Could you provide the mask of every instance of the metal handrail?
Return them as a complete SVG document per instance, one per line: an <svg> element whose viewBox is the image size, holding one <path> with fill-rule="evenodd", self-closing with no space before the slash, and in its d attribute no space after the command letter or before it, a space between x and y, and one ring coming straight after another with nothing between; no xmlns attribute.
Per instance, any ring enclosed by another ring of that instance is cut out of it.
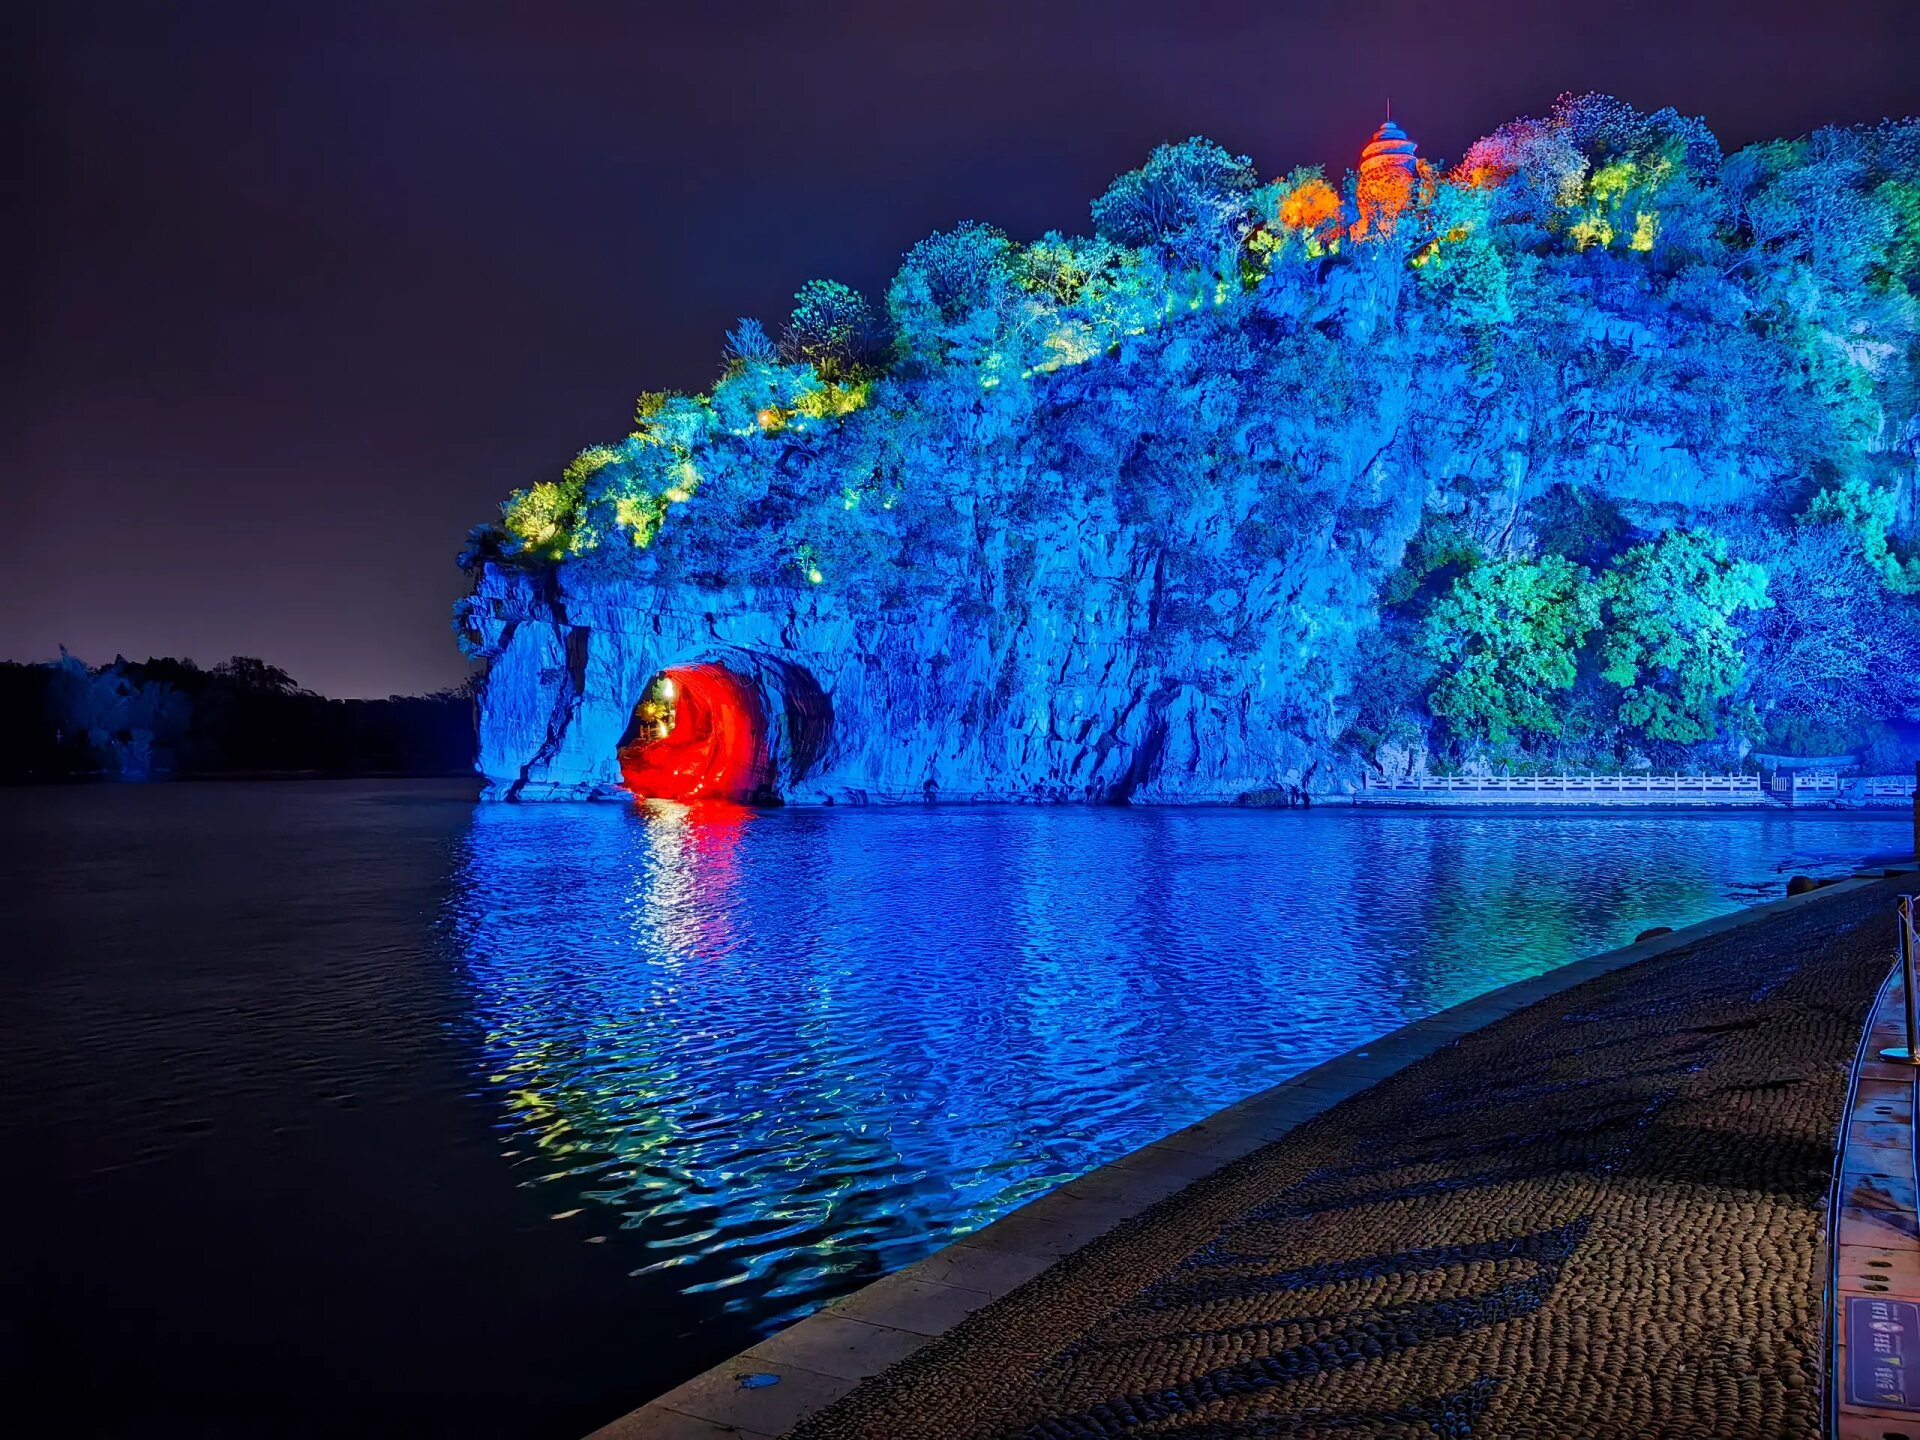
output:
<svg viewBox="0 0 1920 1440"><path fill-rule="evenodd" d="M1906 1046L1883 1048L1879 1053L1883 1060L1920 1066L1920 1016L1916 991L1915 962L1914 902L1918 897L1912 894L1903 894L1897 898L1896 907L1898 946L1902 977Z"/></svg>

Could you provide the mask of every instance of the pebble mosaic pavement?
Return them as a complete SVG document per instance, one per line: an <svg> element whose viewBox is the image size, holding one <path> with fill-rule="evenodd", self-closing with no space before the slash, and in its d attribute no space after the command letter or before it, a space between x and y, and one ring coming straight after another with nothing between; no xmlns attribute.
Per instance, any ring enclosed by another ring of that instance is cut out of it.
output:
<svg viewBox="0 0 1920 1440"><path fill-rule="evenodd" d="M1835 1137L1862 1028L1893 954L1892 887L1876 885L1719 935L1587 982L1470 1034L1124 1223L801 1422L793 1440L1357 1440L1489 1437L1813 1437L1821 1434L1823 1232Z"/></svg>

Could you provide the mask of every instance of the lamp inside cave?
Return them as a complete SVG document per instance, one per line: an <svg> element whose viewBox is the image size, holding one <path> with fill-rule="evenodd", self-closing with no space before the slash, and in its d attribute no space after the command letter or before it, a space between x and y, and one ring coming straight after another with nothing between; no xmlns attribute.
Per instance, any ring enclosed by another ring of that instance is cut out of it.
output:
<svg viewBox="0 0 1920 1440"><path fill-rule="evenodd" d="M655 675L645 689L618 755L626 787L642 798L687 802L702 800L749 801L764 798L769 777L765 714L754 687L721 664L705 663L670 668Z"/></svg>

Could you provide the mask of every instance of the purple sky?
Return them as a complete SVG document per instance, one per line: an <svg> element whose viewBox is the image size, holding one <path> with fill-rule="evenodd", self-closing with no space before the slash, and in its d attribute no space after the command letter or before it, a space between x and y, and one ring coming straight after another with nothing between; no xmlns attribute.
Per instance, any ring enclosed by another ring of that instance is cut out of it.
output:
<svg viewBox="0 0 1920 1440"><path fill-rule="evenodd" d="M465 675L448 626L461 540L515 486L552 475L582 445L623 434L638 390L709 384L725 327L745 313L776 327L802 280L833 275L879 295L902 250L931 229L978 217L1025 239L1047 228L1085 229L1087 201L1158 142L1201 132L1253 157L1263 173L1352 163L1388 96L1426 155L1446 159L1505 118L1544 111L1558 91L1608 90L1641 106L1704 114L1726 144L1920 110L1920 5L1907 0L1324 3L760 4L51 3L0 29L9 117L25 127L1 320L0 464L9 537L0 605L0 657L45 659L62 643L83 657L258 654L336 696L433 689Z"/></svg>

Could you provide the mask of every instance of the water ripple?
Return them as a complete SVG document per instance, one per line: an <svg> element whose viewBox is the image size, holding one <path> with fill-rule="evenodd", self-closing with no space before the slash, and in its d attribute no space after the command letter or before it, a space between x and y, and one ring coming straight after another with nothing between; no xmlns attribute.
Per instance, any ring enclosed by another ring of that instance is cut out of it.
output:
<svg viewBox="0 0 1920 1440"><path fill-rule="evenodd" d="M675 808L482 807L467 834L447 921L471 981L480 1070L502 1106L502 1148L542 1187L630 1236L635 1275L679 1272L686 1296L716 1295L764 1331L970 1230L1071 1177L1404 1022L1664 924L1678 925L1777 893L1785 870L1844 870L1868 839L1857 824L1809 816L1306 814L1018 809L689 813Z"/></svg>

